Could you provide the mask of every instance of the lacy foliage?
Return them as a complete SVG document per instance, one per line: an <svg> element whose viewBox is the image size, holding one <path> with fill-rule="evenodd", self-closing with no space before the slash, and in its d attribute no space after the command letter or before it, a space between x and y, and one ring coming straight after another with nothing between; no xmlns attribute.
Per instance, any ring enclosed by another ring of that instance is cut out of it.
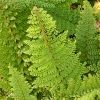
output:
<svg viewBox="0 0 100 100"><path fill-rule="evenodd" d="M87 0L82 1L78 0L82 5L83 3L83 8L79 7L79 6L74 9L71 8L71 4L77 2L77 0L8 0L0 0L0 99L3 100L45 100L100 100L100 87L99 89L100 83L100 36L98 31L95 26L96 20L100 18L99 15L94 15L94 11Z"/></svg>

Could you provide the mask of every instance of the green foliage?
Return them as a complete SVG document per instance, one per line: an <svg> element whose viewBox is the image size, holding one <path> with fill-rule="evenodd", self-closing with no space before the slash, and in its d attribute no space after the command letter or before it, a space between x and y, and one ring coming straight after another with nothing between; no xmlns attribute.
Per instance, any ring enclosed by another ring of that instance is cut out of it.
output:
<svg viewBox="0 0 100 100"><path fill-rule="evenodd" d="M80 18L82 19L78 22L79 24L77 26L76 30L77 30L76 34L76 38L77 44L76 44L78 52L79 51L81 51L81 57L80 55L81 61L85 62L83 61L85 61L89 64L97 64L97 63L100 58L98 46L99 47L98 41L99 42L96 38L96 36L97 30L94 26L96 22L93 15L93 10L89 3L90 2L88 2L85 0L84 3L84 9L81 13Z"/></svg>
<svg viewBox="0 0 100 100"><path fill-rule="evenodd" d="M70 6L71 4L77 2L77 0L76 1L72 0L66 0L60 4L56 4L56 7L54 8L48 8L48 14L49 12L50 16L51 14L54 19L55 21L56 19L56 23L57 29L60 33L61 32L64 30L69 30L69 33L67 34L71 35L76 33L75 30L77 23L80 17L79 18L80 13L79 15L80 11L80 7L75 10L71 9Z"/></svg>
<svg viewBox="0 0 100 100"><path fill-rule="evenodd" d="M95 90L90 93L87 93L83 96L80 98L75 98L75 100L99 100L100 99L99 94L100 96L99 92L100 94L100 90Z"/></svg>
<svg viewBox="0 0 100 100"><path fill-rule="evenodd" d="M63 32L65 33L58 35L60 36L56 36L57 34L55 23L50 16L51 15L46 14L46 12L41 9L39 9L31 12L31 16L29 16L29 21L27 22L31 25L30 26L27 31L28 32L27 36L30 37L30 40L26 40L25 43L29 46L29 50L25 52L26 54L30 55L30 58L28 58L27 57L26 62L30 62L32 63L29 69L31 75L36 76L37 76L36 80L33 82L34 86L39 87L53 87L57 86L58 83L66 83L69 78L76 78L82 74L83 74L84 69L84 65L83 65L79 62L78 57L79 55L74 54L75 47L75 43L72 43L69 39L68 41L66 40L67 32ZM68 63L71 62L73 63ZM36 9L35 7L34 9ZM45 16L45 20L44 18Z"/></svg>
<svg viewBox="0 0 100 100"><path fill-rule="evenodd" d="M7 3L1 5L3 5L3 6L1 10L1 17L0 22L1 20L0 30L1 28L0 37L0 47L1 45L0 50L0 77L3 77L0 80L1 80L0 87L2 87L4 91L8 92L9 90L8 79L9 75L8 77L9 70L8 72L8 67L7 67L10 62L12 66L17 66L20 71L23 72L23 68L27 67L25 65L24 67L23 59L27 56L22 54L22 50L23 50L25 45L23 44L23 40L24 40L26 36L25 35L26 32L25 32L27 28L27 25L25 24L27 21L27 17L29 13L29 10L23 9L20 13L20 11L18 12L17 10L17 12L12 9L11 8ZM25 16L23 16L23 11L26 11L27 12ZM3 81L4 83L1 82ZM6 84L8 85L3 85Z"/></svg>
<svg viewBox="0 0 100 100"><path fill-rule="evenodd" d="M79 97L87 93L89 93L95 90L96 89L100 90L99 89L100 81L100 76L98 75L93 75L93 76L89 74L88 77L84 76L82 81L79 77L78 81L73 81L73 79L69 80L68 85L69 83L69 87L67 89L67 94L70 94L67 96Z"/></svg>
<svg viewBox="0 0 100 100"><path fill-rule="evenodd" d="M11 87L12 85L12 93L13 91L12 95L14 99L15 98L19 100L31 100L36 99L31 96L28 94L32 91L30 89L31 87L27 81L26 82L24 76L19 73L21 72L19 72L14 68L10 66L9 67L9 71L10 69L9 74L11 74L11 76L9 80L10 82Z"/></svg>
<svg viewBox="0 0 100 100"><path fill-rule="evenodd" d="M97 20L99 20L99 13L96 15L94 15L94 10L87 0L71 0L0 0L0 100L99 100L100 98L100 87L99 89L100 83L100 36L95 26ZM80 6L76 6L80 4Z"/></svg>

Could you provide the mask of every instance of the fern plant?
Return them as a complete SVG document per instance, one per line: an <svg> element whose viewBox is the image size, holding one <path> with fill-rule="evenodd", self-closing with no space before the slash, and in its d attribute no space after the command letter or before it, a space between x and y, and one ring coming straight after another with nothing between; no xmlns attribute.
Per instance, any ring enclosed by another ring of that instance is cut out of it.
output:
<svg viewBox="0 0 100 100"><path fill-rule="evenodd" d="M24 61L29 62L31 62L32 63L29 69L30 73L32 76L36 76L36 80L32 83L35 88L42 87L40 88L44 87L48 89L52 89L60 85L57 84L66 84L67 80L70 78L78 79L77 78L77 76L81 76L82 75L85 68L84 65L82 65L78 59L79 53L78 55L74 54L75 47L75 43L73 43L69 40L66 40L67 32L65 32L62 34L58 36L57 37L57 32L56 28L55 23L50 16L51 15L46 14L46 11L43 11L43 9L39 9L36 7L34 7L34 11L33 9L30 16L29 15L29 20L28 22L30 25L28 29L27 30L28 34L26 35L31 39L24 42L29 46L29 50L25 51L26 54L30 55L30 58L28 58ZM73 63L68 63L71 62Z"/></svg>
<svg viewBox="0 0 100 100"><path fill-rule="evenodd" d="M24 76L19 73L21 72L19 72L14 68L10 66L9 67L9 71L10 69L9 74L11 74L11 78L8 80L10 80L10 84L12 87L13 94L12 92L13 99L14 98L15 98L19 100L32 100L36 98L28 94L32 91L31 90L30 87L31 89L31 87L27 81L25 81L25 77Z"/></svg>
<svg viewBox="0 0 100 100"><path fill-rule="evenodd" d="M100 39L99 33L95 27L96 20L94 18L99 19L99 15L93 15L94 11L87 0L81 1L83 0L38 0L40 1L34 0L0 0L0 100L59 100L100 100L100 91L99 87L100 83L100 53L99 49ZM76 6L77 3L83 5L83 7L79 6L72 9L73 6ZM72 36L70 40L70 35Z"/></svg>
<svg viewBox="0 0 100 100"><path fill-rule="evenodd" d="M59 3L55 5L57 6L54 8L50 8L46 9L50 15L53 15L51 16L55 19L53 20L56 20L56 26L59 33L63 31L69 30L68 35L72 35L76 33L75 31L77 23L78 22L80 18L80 14L79 14L81 10L80 11L80 7L78 7L78 8L74 10L70 8L70 5L73 3L77 2L77 0L76 1L74 0L69 0L71 1L66 0L60 4Z"/></svg>
<svg viewBox="0 0 100 100"><path fill-rule="evenodd" d="M83 61L85 61L89 64L97 64L97 63L99 60L100 58L98 46L99 47L98 41L99 42L96 38L96 36L97 30L95 26L94 26L96 22L93 15L93 9L90 5L89 2L85 0L84 3L84 10L82 11L80 17L81 15L81 20L79 21L79 25L78 23L76 30L77 28L76 37L77 44L76 47L77 45L77 50L80 51L81 51L81 57L80 55L81 61L85 62Z"/></svg>
<svg viewBox="0 0 100 100"><path fill-rule="evenodd" d="M17 68L22 72L23 72L24 64L23 65L23 60L25 56L25 55L22 55L22 51L24 46L23 43L22 44L24 37L25 39L25 35L26 31L25 33L27 27L25 23L25 22L27 18L28 12L25 17L23 17L23 20L21 16L23 16L23 15L20 14L23 13L23 10L18 12L17 10L17 12L12 9L11 8L7 2L2 2L2 9L0 10L1 12L1 16L0 23L1 21L0 30L1 28L0 37L0 47L1 45L0 50L0 75L2 78L0 80L4 82L0 84L0 88L1 86L3 90L7 92L11 90L9 90L8 91L9 85L3 85L4 83L8 84L8 76L9 70L8 72L8 67L7 67L10 62L14 68L16 66L21 66L19 67ZM5 86L7 86L8 88L5 89ZM20 23L21 25L19 28ZM23 56L23 58L21 57ZM20 18L21 17L21 20Z"/></svg>

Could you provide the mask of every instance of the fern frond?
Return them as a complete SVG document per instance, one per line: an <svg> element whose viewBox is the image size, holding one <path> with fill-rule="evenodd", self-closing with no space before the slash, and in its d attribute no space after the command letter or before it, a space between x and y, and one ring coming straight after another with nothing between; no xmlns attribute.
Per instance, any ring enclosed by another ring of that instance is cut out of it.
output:
<svg viewBox="0 0 100 100"><path fill-rule="evenodd" d="M72 78L77 79L77 75L78 76L82 75L84 69L84 65L82 65L78 59L78 56L80 55L75 55L74 53L75 47L75 43L72 43L69 39L68 41L66 40L67 32L65 32L62 34L58 36L57 37L58 32L56 31L56 27L55 23L49 15L45 13L47 12L42 9L38 9L37 7L33 7L35 8L32 11L30 17L29 15L29 19L28 24L29 22L30 26L27 31L28 32L27 36L30 37L31 40L26 40L25 43L29 46L29 50L25 51L26 54L30 55L30 58L29 58L24 61L29 62L33 63L32 64L29 69L31 75L35 76L37 77L35 81L33 83L35 88L40 87L50 87L54 88L56 86L61 83L65 84L69 78Z"/></svg>
<svg viewBox="0 0 100 100"><path fill-rule="evenodd" d="M35 97L34 97L30 95L31 89L30 90L31 87L27 81L26 81L24 76L19 73L21 72L17 71L17 69L10 66L9 67L9 73L11 76L9 79L11 87L13 88L11 89L13 93L12 92L13 98L15 98L19 100L36 100Z"/></svg>
<svg viewBox="0 0 100 100"><path fill-rule="evenodd" d="M18 66L19 68L19 70L23 71L23 65L24 67L23 59L24 59L26 55L23 55L22 52L25 46L25 44L23 44L23 40L26 38L25 33L26 35L26 30L28 26L27 22L27 18L30 12L30 10L28 9L22 9L19 11L17 11L11 8L12 7L8 5L10 4L6 2L2 2L6 4L3 4L2 10L0 10L1 15L0 20L1 25L0 26L1 31L0 34L0 67L3 67L0 69L4 69L2 68L6 67L8 71L8 68L7 67L10 62L12 65L13 66ZM24 13L27 12L26 14Z"/></svg>
<svg viewBox="0 0 100 100"><path fill-rule="evenodd" d="M19 11L28 7L29 8L31 8L35 5L39 7L48 7L46 8L51 7L52 8L53 7L54 9L55 5L53 3L48 0L37 0L39 1L35 0L11 0L7 1L9 3L7 3L11 8L15 10L19 10ZM56 2L56 1L55 0L55 2Z"/></svg>
<svg viewBox="0 0 100 100"><path fill-rule="evenodd" d="M84 9L81 13L80 18L81 16L81 19L78 24L77 27L76 37L77 45L76 43L77 47L77 50L80 51L81 51L81 57L80 55L81 61L85 62L83 61L85 61L89 64L95 64L93 63L97 64L97 63L100 58L99 49L98 51L99 44L98 44L99 42L96 38L97 29L95 27L95 23L96 23L95 19L93 15L93 10L91 6L87 0L85 0L84 3Z"/></svg>
<svg viewBox="0 0 100 100"><path fill-rule="evenodd" d="M47 8L54 8L56 5L57 4L59 3L60 5L63 1L64 3L66 0L38 0L40 1L34 0L10 0L6 2L8 2L8 6L9 4L12 8L17 10L24 9L27 7L32 8L34 6L36 6L44 8L44 7ZM76 0L67 0L67 2L70 4L78 1ZM4 2L5 2L5 1L4 0Z"/></svg>
<svg viewBox="0 0 100 100"><path fill-rule="evenodd" d="M21 11L23 9L29 8L33 9L32 8L35 4L36 6L45 8L48 12L54 19L55 20L56 20L57 29L60 33L61 32L64 30L69 30L69 35L75 34L75 30L77 22L79 19L79 14L80 10L78 9L74 10L70 9L70 5L73 3L77 2L77 0L38 0L40 1L34 0L9 0L7 4L9 6L14 10L17 11Z"/></svg>
<svg viewBox="0 0 100 100"><path fill-rule="evenodd" d="M0 27L0 88L4 91L6 92L5 96L6 94L7 96L7 92L10 92L10 87L8 81L9 76L8 73L9 73L8 66L7 68L9 61L10 63L11 58L11 54L8 53L13 49L10 49L9 43L8 40L10 36L11 35L6 33L10 33L10 29L8 28L9 26L9 20L7 19L8 15L11 15L11 11L10 12L8 5L3 2L1 2L1 6L2 5L0 9L0 24L1 22ZM11 17L13 16L9 16Z"/></svg>
<svg viewBox="0 0 100 100"><path fill-rule="evenodd" d="M22 14L19 14L21 13L15 11L8 5L6 1L4 1L3 3L2 1L2 6L0 12L0 24L1 22L0 27L0 77L2 77L2 79L0 79L1 83L0 84L0 88L2 87L3 90L7 92L11 90L6 90L9 88L8 81L9 76L8 75L8 64L11 63L13 67L14 66L20 66L19 69L19 70L23 71L23 60L25 55L23 55L22 56L22 51L24 47L23 42L24 37L25 39L25 35L23 35L27 32L25 32L27 27L26 22L27 22L26 18L27 20L27 15L29 14L29 10L28 13L24 16L26 17L22 17L23 15L23 9L21 12ZM4 85L5 84L7 84L8 88ZM22 24L21 25L21 26L18 25ZM25 9L24 11L26 11ZM21 57L23 56L23 58Z"/></svg>
<svg viewBox="0 0 100 100"><path fill-rule="evenodd" d="M91 97L91 93L97 93L93 91L95 91L95 90L99 91L100 85L100 79L99 75L93 75L93 76L89 74L88 77L84 76L82 81L80 77L78 80L79 81L75 81L72 79L70 79L68 83L68 87L66 91L67 91L67 96L70 97L74 97L79 98L83 96L84 98L86 94L89 95L86 93L89 93Z"/></svg>
<svg viewBox="0 0 100 100"><path fill-rule="evenodd" d="M52 16L55 21L56 19L56 23L57 29L60 33L61 32L64 30L68 30L69 31L68 34L71 35L77 33L75 32L76 30L75 31L77 23L79 21L80 17L80 10L81 12L80 8L74 9L76 10L70 9L70 5L73 3L77 2L77 0L76 1L72 0L66 0L61 3L57 3L55 8L50 8L46 9L51 16Z"/></svg>
<svg viewBox="0 0 100 100"><path fill-rule="evenodd" d="M75 100L99 100L100 98L100 89L96 89L92 91L90 92L92 93L87 93L83 95L83 96L79 98L75 98Z"/></svg>

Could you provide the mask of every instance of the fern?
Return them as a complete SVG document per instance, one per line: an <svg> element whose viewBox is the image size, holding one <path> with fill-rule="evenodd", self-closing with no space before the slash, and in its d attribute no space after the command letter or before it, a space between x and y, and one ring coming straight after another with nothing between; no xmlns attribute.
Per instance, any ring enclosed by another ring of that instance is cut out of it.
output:
<svg viewBox="0 0 100 100"><path fill-rule="evenodd" d="M95 93L95 95L99 93L96 93L96 91L100 91L99 89L100 83L100 79L99 75L93 75L93 76L89 74L88 77L84 76L83 81L79 78L78 81L74 81L73 79L70 79L68 83L68 87L66 91L68 92L66 93L69 99L69 97L81 98L85 98L86 97L87 98L86 94L89 95L91 96L89 97L93 96L92 93ZM92 100L91 98L90 100Z"/></svg>
<svg viewBox="0 0 100 100"><path fill-rule="evenodd" d="M81 61L85 62L83 61L85 61L89 64L93 64L94 62L96 65L100 57L99 52L99 48L98 50L99 45L98 44L98 40L96 39L96 35L97 31L94 25L95 25L96 22L93 15L93 10L88 1L85 0L84 3L84 9L81 13L81 19L78 24L77 27L76 37L77 45L77 50L80 51L81 51L81 57L80 55Z"/></svg>
<svg viewBox="0 0 100 100"><path fill-rule="evenodd" d="M9 54L10 50L9 43L7 40L8 40L10 36L9 21L7 18L9 17L7 16L11 16L11 10L10 12L9 8L6 3L2 2L1 4L0 15L1 16L0 19L0 24L1 22L0 27L0 78L1 76L0 81L0 89L2 89L3 93L4 91L6 96L10 91L10 87L8 81L8 77L9 77L8 73L8 69L7 65L10 61L11 55Z"/></svg>
<svg viewBox="0 0 100 100"><path fill-rule="evenodd" d="M12 90L13 94L12 92L13 98L15 98L19 100L31 100L35 99L36 100L35 97L34 97L30 95L29 95L31 91L31 89L29 88L31 88L28 82L26 81L25 80L24 76L20 74L21 73L17 71L17 69L10 66L9 67L9 73L11 76L9 79L11 87L12 85Z"/></svg>
<svg viewBox="0 0 100 100"><path fill-rule="evenodd" d="M8 95L10 91L10 87L8 83L10 82L8 82L9 74L8 76L9 70L8 72L8 67L7 67L10 62L13 67L17 66L18 67L18 71L19 70L23 73L27 73L29 72L25 70L27 69L26 66L28 65L24 64L23 60L27 55L23 54L25 55L22 54L23 49L25 49L25 45L23 44L23 40L24 40L26 36L25 35L26 32L25 32L27 28L27 16L28 16L30 12L29 13L29 9L23 9L19 11L15 11L15 10L11 8L11 4L9 7L9 3L6 1L1 3L2 5L2 7L0 11L0 24L1 22L0 27L0 78L1 76L0 81L0 88L3 89L4 92L8 92L5 94ZM27 12L25 15L24 12ZM25 16L22 15L24 14Z"/></svg>
<svg viewBox="0 0 100 100"><path fill-rule="evenodd" d="M28 24L29 22L30 26L27 31L28 32L27 36L30 37L31 40L26 40L25 43L29 46L29 50L25 51L26 54L30 55L30 58L28 58L24 61L29 62L33 63L32 64L29 69L30 73L32 76L36 76L36 80L34 80L33 84L34 88L42 87L46 87L47 89L52 88L51 90L53 93L52 89L54 88L55 90L59 85L60 84L66 84L67 80L70 78L78 79L77 78L77 76L81 76L83 73L84 69L84 65L83 65L79 62L78 57L80 55L75 55L74 53L75 47L75 43L72 43L70 40L66 41L67 32L65 32L62 34L58 36L56 36L57 34L55 23L49 15L45 13L47 12L42 9L37 9L35 6L33 11L32 9L31 16L30 14ZM71 62L73 63L70 63Z"/></svg>
<svg viewBox="0 0 100 100"><path fill-rule="evenodd" d="M56 4L56 7L54 8L50 8L46 9L51 16L52 16L55 21L56 19L56 23L57 29L60 33L61 32L64 30L69 30L69 34L68 32L69 35L75 34L75 31L77 23L80 18L80 7L74 10L70 8L70 5L73 3L77 2L77 0L76 1L72 0L67 1L69 0L65 0L64 2Z"/></svg>
<svg viewBox="0 0 100 100"><path fill-rule="evenodd" d="M88 1L84 0L84 2L81 0L8 0L0 0L0 100L15 100L13 99L20 100L37 100L35 99L42 100L85 100L83 99L91 100L95 100L100 99L100 80L100 76L99 78L100 72L100 53L99 49L100 39L99 33L95 27L96 22L94 18L99 19L99 14L93 16L94 12ZM70 8L75 2L82 4L84 10L80 10L80 6L73 10ZM72 35L75 34L77 38L69 39L68 36ZM8 67L9 63L11 65ZM86 63L83 62L88 62Z"/></svg>
<svg viewBox="0 0 100 100"><path fill-rule="evenodd" d="M65 2L67 1L65 0L38 0L40 1L34 0L9 0L8 3L13 9L23 9L27 7L32 8L34 5L40 7L41 7L45 8L43 7L48 8L53 8L57 5L55 4L62 4L60 3ZM78 1L76 0L67 0L68 3L70 4ZM1 1L2 1L3 0L1 0ZM4 2L5 2L5 1L4 0Z"/></svg>
<svg viewBox="0 0 100 100"><path fill-rule="evenodd" d="M70 10L70 5L73 3L77 2L77 0L54 0L56 1L52 0L38 0L40 1L34 0L10 0L8 4L12 7L12 9L18 10L28 8L26 7L33 9L31 8L35 5L39 7L42 7L46 9L51 16L52 14L52 16L56 21L57 29L60 33L61 32L64 30L69 30L69 35L75 34L75 30L77 22L79 19L79 14L80 10L79 10L80 8L76 10ZM66 9L63 8L67 7L66 8ZM74 20L71 20L72 19Z"/></svg>
<svg viewBox="0 0 100 100"><path fill-rule="evenodd" d="M96 89L90 93L88 93L83 96L79 98L75 98L75 100L99 100L100 99L99 95L100 91L99 88L97 91Z"/></svg>

